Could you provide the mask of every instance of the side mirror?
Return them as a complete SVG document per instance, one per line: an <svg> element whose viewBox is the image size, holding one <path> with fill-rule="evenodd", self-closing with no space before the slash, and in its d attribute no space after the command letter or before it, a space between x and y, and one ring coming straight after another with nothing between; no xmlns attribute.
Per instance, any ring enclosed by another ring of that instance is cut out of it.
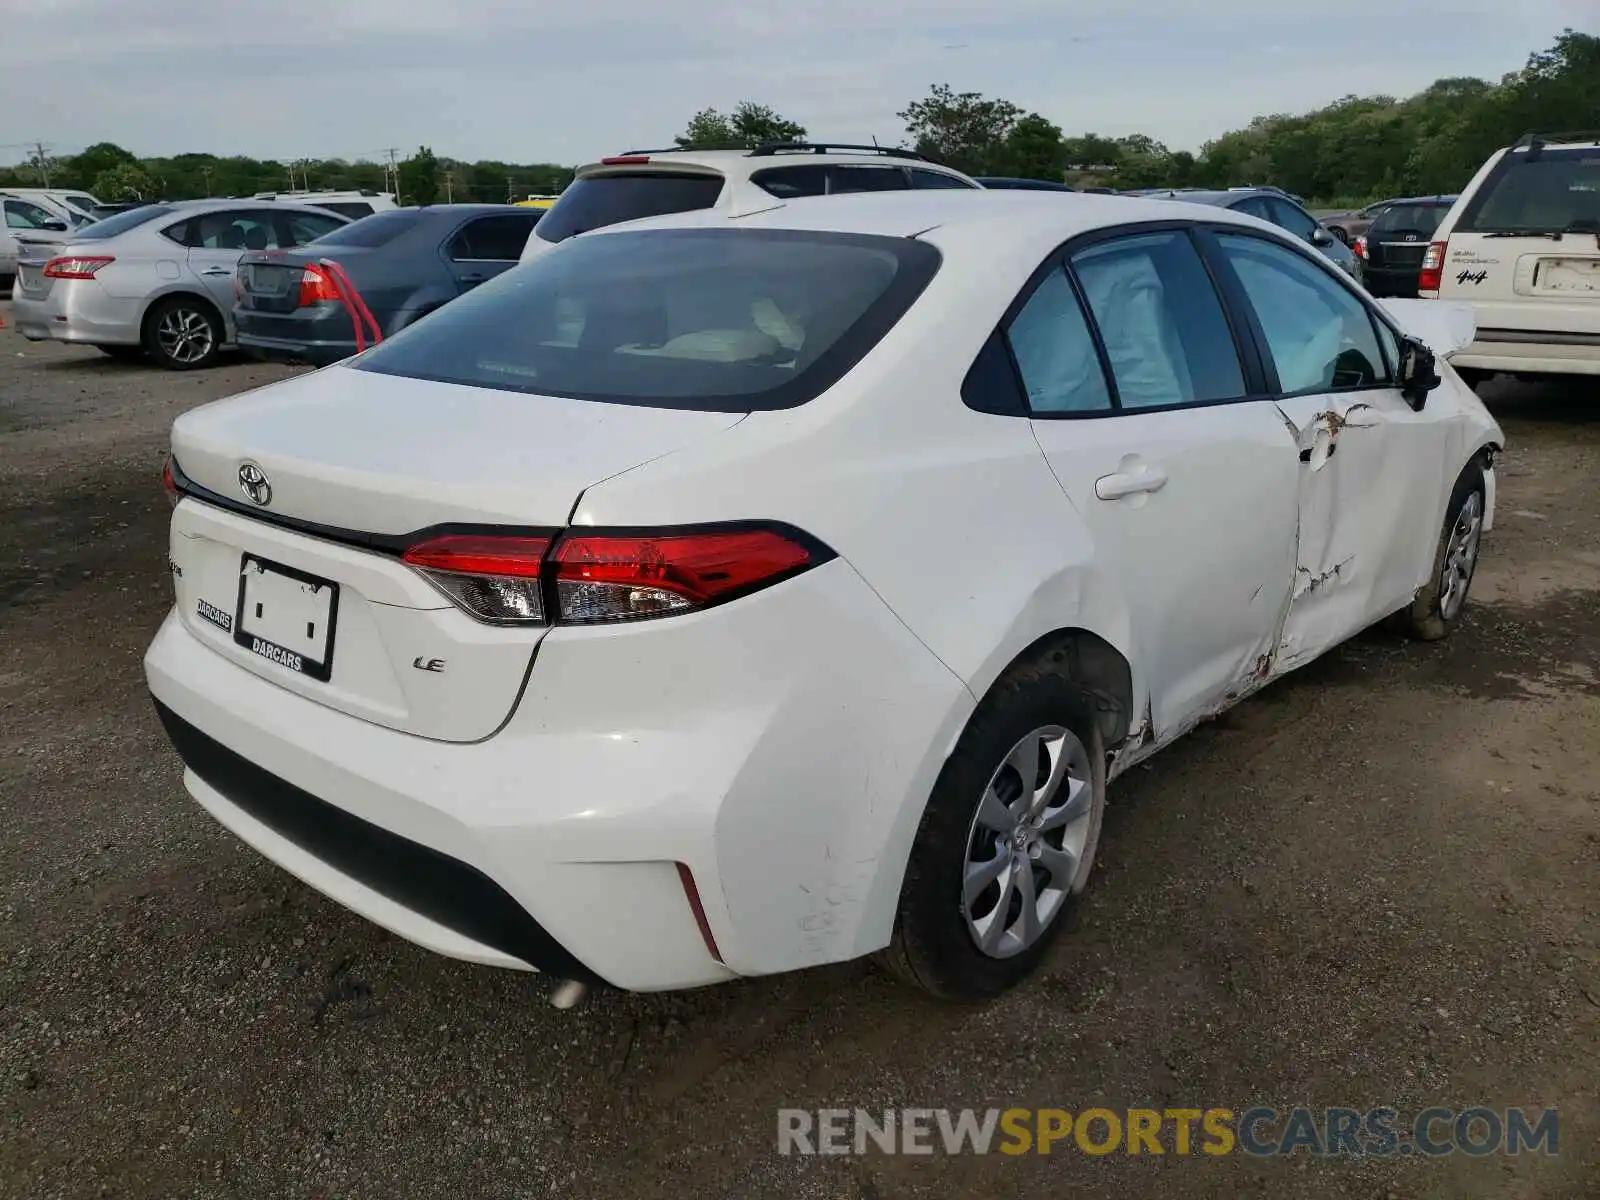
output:
<svg viewBox="0 0 1600 1200"><path fill-rule="evenodd" d="M1327 247L1333 245L1336 240L1335 236L1324 228L1319 227L1309 236L1312 244L1319 247Z"/></svg>
<svg viewBox="0 0 1600 1200"><path fill-rule="evenodd" d="M65 220L57 219L49 219L40 223L40 229L56 232L66 232L69 228L68 224Z"/></svg>
<svg viewBox="0 0 1600 1200"><path fill-rule="evenodd" d="M1401 393L1415 411L1421 411L1426 402L1427 394L1439 386L1442 381L1437 372L1434 354L1427 346L1413 338L1407 337L1402 340L1398 382Z"/></svg>

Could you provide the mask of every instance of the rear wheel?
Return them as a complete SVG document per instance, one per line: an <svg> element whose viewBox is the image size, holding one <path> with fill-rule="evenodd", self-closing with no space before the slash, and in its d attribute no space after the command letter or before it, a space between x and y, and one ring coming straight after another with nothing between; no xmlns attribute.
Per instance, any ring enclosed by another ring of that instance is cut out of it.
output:
<svg viewBox="0 0 1600 1200"><path fill-rule="evenodd" d="M1329 231L1345 245L1349 245L1351 240L1347 232L1342 226L1334 225L1327 226Z"/></svg>
<svg viewBox="0 0 1600 1200"><path fill-rule="evenodd" d="M898 977L944 1000L980 1000L996 996L1031 973L1060 932L1070 908L1087 883L1098 841L1105 802L1105 765L1102 744L1088 696L1048 662L1015 669L997 684L972 718L935 784L908 863L894 933L881 961Z"/></svg>
<svg viewBox="0 0 1600 1200"><path fill-rule="evenodd" d="M175 296L158 302L147 315L144 326L144 348L159 364L173 370L192 370L208 366L216 360L223 338L222 324L214 309L206 302L190 296Z"/></svg>
<svg viewBox="0 0 1600 1200"><path fill-rule="evenodd" d="M1486 507L1486 491L1482 468L1475 461L1461 474L1453 491L1437 547L1430 582L1420 590L1410 608L1399 614L1407 632L1418 640L1435 641L1447 637L1460 622L1478 559Z"/></svg>

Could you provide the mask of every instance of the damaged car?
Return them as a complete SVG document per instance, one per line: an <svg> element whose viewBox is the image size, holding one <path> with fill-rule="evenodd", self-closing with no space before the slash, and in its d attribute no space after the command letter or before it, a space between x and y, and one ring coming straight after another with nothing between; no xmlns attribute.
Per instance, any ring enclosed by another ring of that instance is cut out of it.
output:
<svg viewBox="0 0 1600 1200"><path fill-rule="evenodd" d="M1167 200L956 190L781 199L738 217L688 211L575 236L351 360L184 413L173 425L168 472L174 605L144 659L149 686L195 801L270 860L377 924L446 956L555 976L564 1003L585 986L672 990L871 956L940 998L984 999L1020 982L1047 956L1091 877L1109 783L1204 720L1381 620L1422 639L1443 639L1461 622L1484 532L1493 527L1499 427L1447 362L1474 334L1470 307L1372 298L1303 238L1228 210Z"/></svg>

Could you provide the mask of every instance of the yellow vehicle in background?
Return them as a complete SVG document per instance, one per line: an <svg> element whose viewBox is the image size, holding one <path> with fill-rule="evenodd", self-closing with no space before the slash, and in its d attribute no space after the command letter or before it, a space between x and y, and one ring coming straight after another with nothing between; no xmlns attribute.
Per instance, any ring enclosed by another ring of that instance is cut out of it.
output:
<svg viewBox="0 0 1600 1200"><path fill-rule="evenodd" d="M556 201L560 197L553 195L530 195L523 200L516 202L517 206L537 208L543 210L548 210Z"/></svg>

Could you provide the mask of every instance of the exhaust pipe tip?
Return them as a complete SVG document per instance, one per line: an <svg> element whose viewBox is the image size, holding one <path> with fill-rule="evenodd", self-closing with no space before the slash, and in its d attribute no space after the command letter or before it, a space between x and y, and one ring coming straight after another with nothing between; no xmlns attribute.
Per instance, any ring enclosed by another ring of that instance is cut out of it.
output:
<svg viewBox="0 0 1600 1200"><path fill-rule="evenodd" d="M573 980L563 980L555 989L550 998L551 1005L558 1010L568 1010L574 1008L586 998L588 989L586 984Z"/></svg>

